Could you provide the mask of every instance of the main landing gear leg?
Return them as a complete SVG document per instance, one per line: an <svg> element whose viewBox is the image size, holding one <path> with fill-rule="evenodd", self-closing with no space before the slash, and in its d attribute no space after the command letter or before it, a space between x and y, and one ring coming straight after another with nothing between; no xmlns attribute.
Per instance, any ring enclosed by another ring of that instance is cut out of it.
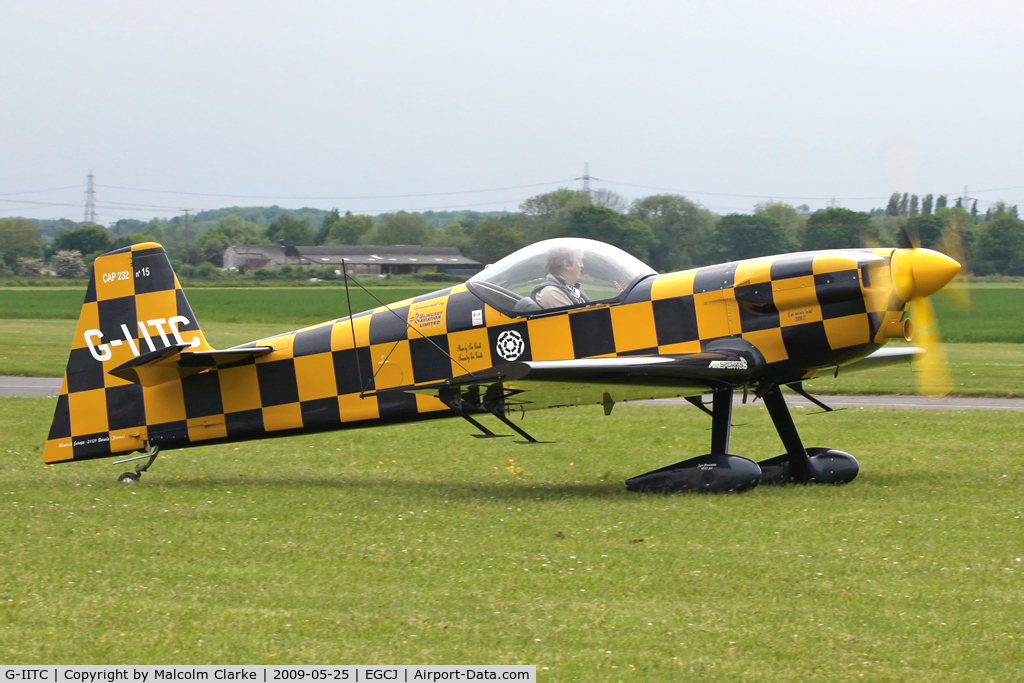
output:
<svg viewBox="0 0 1024 683"><path fill-rule="evenodd" d="M851 454L828 448L805 448L796 428L780 387L776 386L763 395L763 399L787 453L758 463L763 473L761 482L765 484L784 484L789 481L808 483L827 483L838 484L851 482L859 473L859 464Z"/></svg>
<svg viewBox="0 0 1024 683"><path fill-rule="evenodd" d="M507 417L505 403L497 402L488 402L483 404L484 409L493 415L506 425L524 437L525 441L518 441L514 443L552 443L554 442L540 441L531 436L530 434L516 425Z"/></svg>
<svg viewBox="0 0 1024 683"><path fill-rule="evenodd" d="M114 462L113 464L118 464L148 458L148 461L144 464L137 464L135 467L135 472L124 472L118 477L118 481L122 483L131 483L138 482L143 474L154 462L159 452L159 446L151 446L147 440L146 449L143 455Z"/></svg>
<svg viewBox="0 0 1024 683"><path fill-rule="evenodd" d="M730 443L733 400L733 387L724 387L713 393L711 453L693 458L634 477L626 481L627 488L636 491L670 492L683 491L718 492L742 491L755 487L761 479L761 469L752 460L728 453Z"/></svg>
<svg viewBox="0 0 1024 683"><path fill-rule="evenodd" d="M513 435L499 435L494 433L475 419L468 415L464 408L464 403L460 391L456 389L452 391L443 390L439 392L438 398L454 412L481 431L483 434L471 434L477 438L494 438L509 437Z"/></svg>

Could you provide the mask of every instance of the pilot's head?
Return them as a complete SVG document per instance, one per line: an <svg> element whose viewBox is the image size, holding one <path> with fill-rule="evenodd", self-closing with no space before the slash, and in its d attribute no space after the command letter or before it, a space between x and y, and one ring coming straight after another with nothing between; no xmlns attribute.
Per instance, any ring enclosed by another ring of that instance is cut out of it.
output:
<svg viewBox="0 0 1024 683"><path fill-rule="evenodd" d="M582 249L569 245L562 244L553 246L549 250L547 260L547 272L563 278L570 285L575 286L579 281L583 270Z"/></svg>

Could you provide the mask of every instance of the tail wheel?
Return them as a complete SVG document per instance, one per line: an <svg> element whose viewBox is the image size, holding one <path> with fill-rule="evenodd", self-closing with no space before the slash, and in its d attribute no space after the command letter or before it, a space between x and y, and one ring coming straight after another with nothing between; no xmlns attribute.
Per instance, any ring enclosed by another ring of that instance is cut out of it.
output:
<svg viewBox="0 0 1024 683"><path fill-rule="evenodd" d="M124 472L119 476L118 481L122 483L131 484L140 481L140 475L134 472Z"/></svg>

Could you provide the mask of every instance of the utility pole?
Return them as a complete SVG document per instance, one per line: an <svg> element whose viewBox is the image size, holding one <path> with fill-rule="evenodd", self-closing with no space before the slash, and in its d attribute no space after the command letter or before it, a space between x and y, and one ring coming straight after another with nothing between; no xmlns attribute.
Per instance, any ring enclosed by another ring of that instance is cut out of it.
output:
<svg viewBox="0 0 1024 683"><path fill-rule="evenodd" d="M190 264L191 260L191 256L189 238L189 213L197 210L193 208L181 209L185 214L185 263Z"/></svg>
<svg viewBox="0 0 1024 683"><path fill-rule="evenodd" d="M87 224L96 224L95 192L94 185L94 176L91 169L87 177L87 188L85 194L86 201L85 205L84 222Z"/></svg>

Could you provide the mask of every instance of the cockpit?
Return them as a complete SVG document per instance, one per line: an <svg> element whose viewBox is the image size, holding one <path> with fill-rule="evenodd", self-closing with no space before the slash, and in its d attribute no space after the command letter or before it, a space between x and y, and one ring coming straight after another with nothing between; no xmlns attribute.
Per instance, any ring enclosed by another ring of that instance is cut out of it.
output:
<svg viewBox="0 0 1024 683"><path fill-rule="evenodd" d="M520 250L489 266L466 282L467 287L480 299L510 317L526 316L546 310L560 310L622 300L638 281L655 274L654 270L633 256L618 248L601 242L580 238L557 238L536 243Z"/></svg>

